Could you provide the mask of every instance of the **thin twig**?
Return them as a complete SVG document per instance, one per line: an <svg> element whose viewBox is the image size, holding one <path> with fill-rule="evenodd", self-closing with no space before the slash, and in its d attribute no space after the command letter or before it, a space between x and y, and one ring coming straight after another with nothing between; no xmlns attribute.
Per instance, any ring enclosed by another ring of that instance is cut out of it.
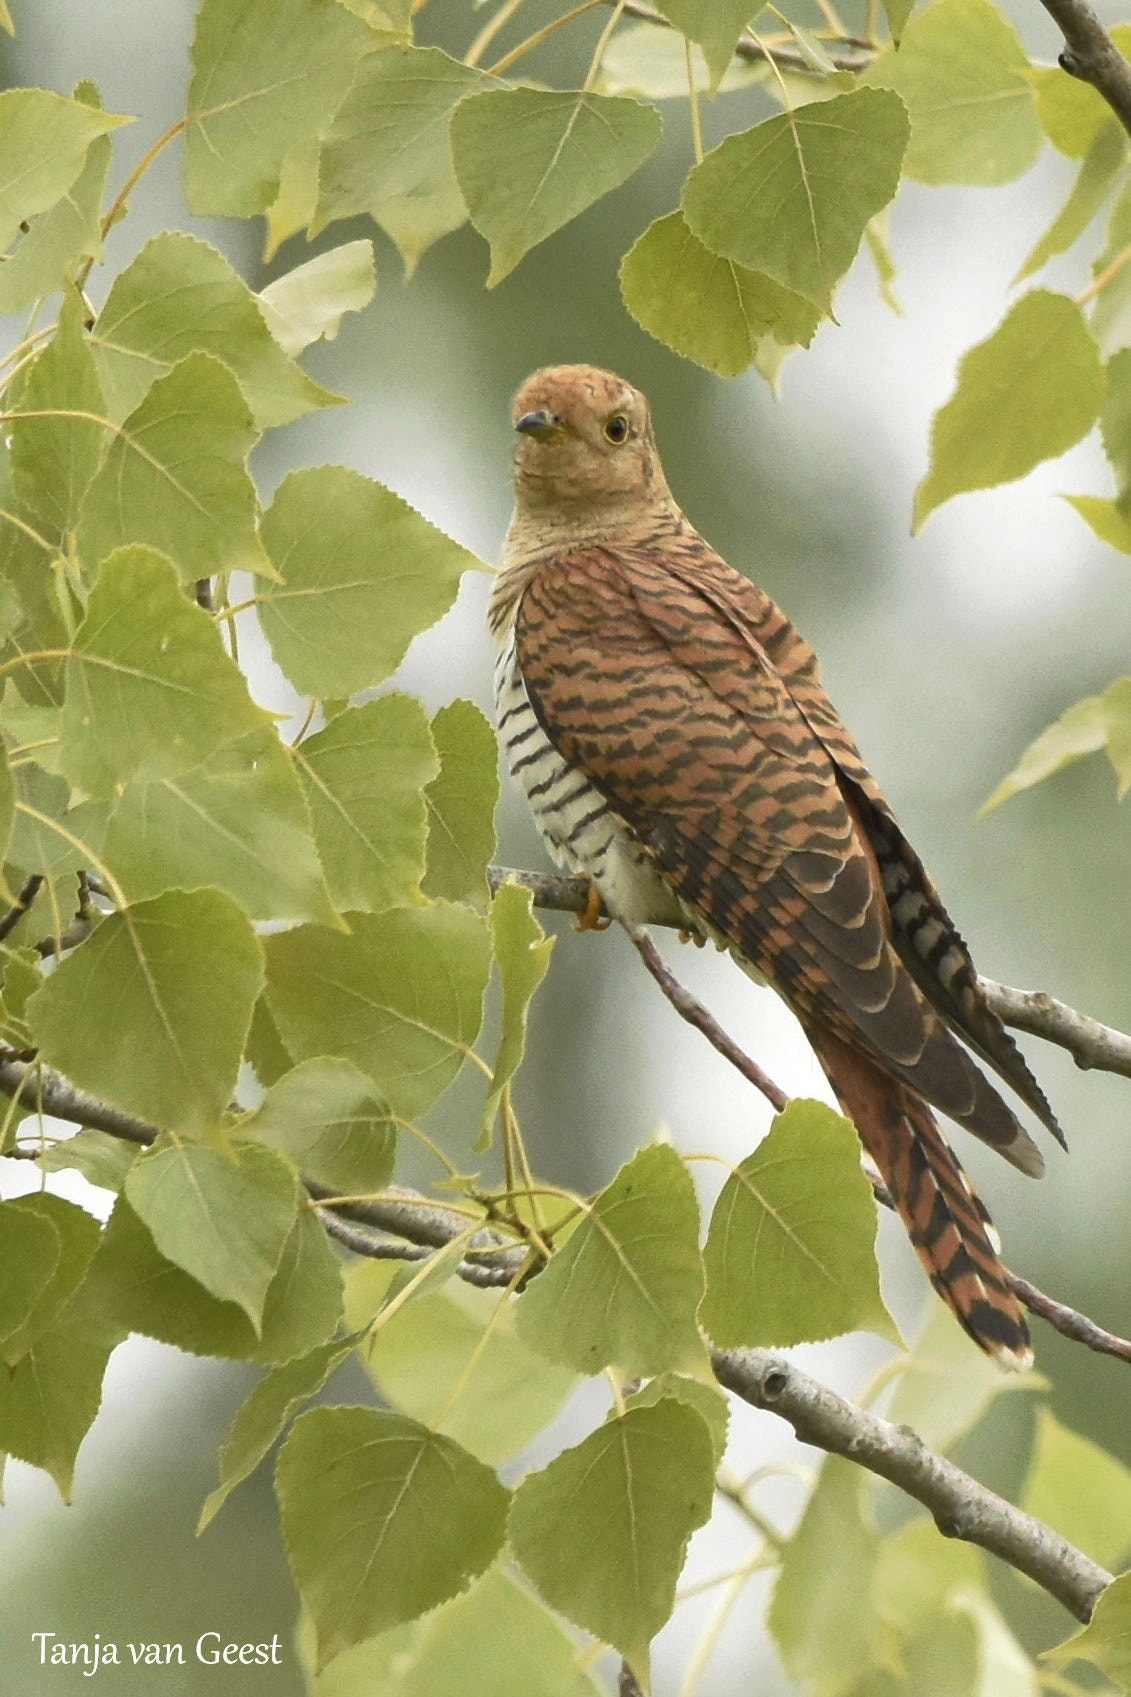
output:
<svg viewBox="0 0 1131 1697"><path fill-rule="evenodd" d="M14 904L0 919L0 943L7 939L32 906L38 893L44 882L44 875L34 874L27 879Z"/></svg>
<svg viewBox="0 0 1131 1697"><path fill-rule="evenodd" d="M762 1351L713 1351L712 1362L719 1382L753 1407L776 1413L792 1426L798 1438L829 1453L843 1455L894 1484L928 1509L942 1534L978 1545L1032 1578L1080 1620L1087 1622L1101 1593L1113 1577L1055 1531L992 1492L947 1459L929 1450L909 1427L894 1425L852 1404L797 1369L785 1358Z"/></svg>
<svg viewBox="0 0 1131 1697"><path fill-rule="evenodd" d="M1131 66L1116 47L1088 0L1040 0L1044 7L1059 27L1065 39L1065 46L1058 61L1062 69L1073 77L1090 84L1108 104L1126 130L1131 134Z"/></svg>
<svg viewBox="0 0 1131 1697"><path fill-rule="evenodd" d="M147 1147L160 1135L160 1129L90 1096L47 1067L14 1058L0 1056L0 1092L52 1117L95 1129ZM431 1249L443 1247L467 1231L467 1217L408 1191L362 1201L339 1201L331 1192L309 1180L306 1187L314 1202L331 1203L336 1216ZM1131 1362L1131 1341L1109 1332L1078 1311L1054 1299L1012 1272L1006 1275L1020 1301L1066 1337L1098 1352ZM529 1252L524 1245L507 1245L485 1229L480 1243L470 1245L458 1271L465 1278L464 1266L499 1275L483 1282L506 1284L520 1258ZM869 1174L878 1202L891 1208L891 1198L877 1176Z"/></svg>
<svg viewBox="0 0 1131 1697"><path fill-rule="evenodd" d="M813 75L813 67L798 50L782 47L769 47L757 41L749 31L744 31L736 41L735 56L748 61L763 62L769 60L783 68ZM850 52L829 51L829 59L836 69L856 72L864 69L876 56L876 48L863 39L847 36L843 39ZM625 16L666 28L673 27L667 18L641 0L625 0L622 11ZM617 0L603 0L607 4L615 4Z"/></svg>
<svg viewBox="0 0 1131 1697"><path fill-rule="evenodd" d="M780 1112L788 1104L788 1097L751 1058L746 1055L703 1005L676 978L662 958L656 946L644 928L624 923L623 928L640 955L647 969L660 986L667 998L685 1020L697 1027L714 1047Z"/></svg>
<svg viewBox="0 0 1131 1697"><path fill-rule="evenodd" d="M328 1235L340 1242L353 1253L367 1258L419 1262L427 1261L437 1253L435 1248L387 1238L378 1238L363 1227L341 1217L329 1207L319 1209L319 1217ZM482 1288L502 1287L512 1282L518 1264L509 1271L504 1267L487 1266L463 1259L456 1269L458 1276L466 1282Z"/></svg>
<svg viewBox="0 0 1131 1697"><path fill-rule="evenodd" d="M1043 992L1024 991L984 978L979 981L992 1007L1004 1023L1067 1049L1081 1069L1091 1068L1131 1076L1131 1036L1075 1010ZM552 911L583 912L590 897L590 880L495 866L488 868L488 881L493 894L503 883L514 882L531 891L534 905ZM659 926L671 923L664 917L648 922Z"/></svg>

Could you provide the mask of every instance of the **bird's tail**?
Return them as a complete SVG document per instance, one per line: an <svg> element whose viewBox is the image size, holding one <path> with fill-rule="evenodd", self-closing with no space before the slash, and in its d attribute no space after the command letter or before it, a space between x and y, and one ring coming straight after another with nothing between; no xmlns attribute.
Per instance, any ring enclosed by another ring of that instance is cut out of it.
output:
<svg viewBox="0 0 1131 1697"><path fill-rule="evenodd" d="M1033 1364L1027 1325L998 1253L997 1235L986 1209L942 1135L929 1108L906 1086L890 1078L867 1056L824 1029L808 1028L807 1033L845 1113L854 1121L865 1148L879 1170L930 1280L975 1343L1007 1368L1020 1370Z"/></svg>

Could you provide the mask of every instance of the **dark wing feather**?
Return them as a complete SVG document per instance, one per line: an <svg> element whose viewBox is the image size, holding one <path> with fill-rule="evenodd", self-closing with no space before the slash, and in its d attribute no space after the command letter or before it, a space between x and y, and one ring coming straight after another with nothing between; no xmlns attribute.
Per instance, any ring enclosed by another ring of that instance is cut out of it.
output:
<svg viewBox="0 0 1131 1697"><path fill-rule="evenodd" d="M876 857L848 793L839 765L770 659L775 644L758 641L759 621L728 600L735 575L689 531L685 556L590 547L538 566L516 614L516 640L523 679L542 727L567 763L584 771L643 843L677 893L779 989L802 1017L867 1048L886 1069L1029 1171L1040 1170L1040 1155L1013 1115L951 1035L892 944L890 916Z"/></svg>

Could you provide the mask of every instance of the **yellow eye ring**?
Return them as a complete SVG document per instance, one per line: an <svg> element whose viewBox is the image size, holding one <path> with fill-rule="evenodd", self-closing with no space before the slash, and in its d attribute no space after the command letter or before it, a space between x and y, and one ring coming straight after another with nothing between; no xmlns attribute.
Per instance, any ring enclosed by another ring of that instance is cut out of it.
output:
<svg viewBox="0 0 1131 1697"><path fill-rule="evenodd" d="M607 421L604 427L603 433L606 440L613 445L621 445L627 440L630 432L628 419L623 413L615 413Z"/></svg>

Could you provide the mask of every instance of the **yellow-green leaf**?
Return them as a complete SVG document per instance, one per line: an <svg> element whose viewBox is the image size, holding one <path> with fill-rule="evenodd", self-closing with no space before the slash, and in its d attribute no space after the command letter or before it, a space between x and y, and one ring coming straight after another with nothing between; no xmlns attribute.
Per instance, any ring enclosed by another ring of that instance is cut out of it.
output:
<svg viewBox="0 0 1131 1697"><path fill-rule="evenodd" d="M1065 251L1073 245L1099 211L1124 163L1127 155L1127 136L1121 125L1113 121L1100 129L1081 165L1077 178L1064 204L1049 227L1034 246L1013 278L1014 285L1042 268L1049 259Z"/></svg>
<svg viewBox="0 0 1131 1697"><path fill-rule="evenodd" d="M490 243L492 260L488 287L501 282L529 250L631 176L655 148L663 126L656 109L631 99L578 92L515 87L472 94L458 105L452 118L451 135L456 174L473 224Z"/></svg>
<svg viewBox="0 0 1131 1697"><path fill-rule="evenodd" d="M875 1255L876 1214L871 1188L860 1164L860 1144L852 1124L822 1103L798 1099L776 1117L768 1135L727 1180L712 1215L705 1251L707 1292L702 1311L703 1324L719 1346L782 1347L865 1328L898 1342L899 1334L881 1299Z"/></svg>
<svg viewBox="0 0 1131 1697"><path fill-rule="evenodd" d="M908 116L900 98L889 90L863 88L777 116L721 143L688 175L681 207L691 230L708 249L769 278L826 311L830 308L834 288L854 258L868 222L895 195L909 132Z"/></svg>
<svg viewBox="0 0 1131 1697"><path fill-rule="evenodd" d="M711 252L694 234L681 214L674 212L654 222L622 259L620 277L625 305L639 324L659 341L721 376L736 376L753 362L760 338L771 333L783 344L809 345L821 316L817 307L768 278Z"/></svg>
<svg viewBox="0 0 1131 1697"><path fill-rule="evenodd" d="M1059 456L1086 434L1096 420L1103 395L1103 374L1098 350L1078 305L1068 296L1037 289L1017 302L991 336L967 352L960 363L954 395L936 414L932 425L930 469L916 491L913 526L918 530L932 510L957 494L1019 479L1043 460Z"/></svg>
<svg viewBox="0 0 1131 1697"><path fill-rule="evenodd" d="M1029 63L1017 32L991 0L936 0L908 21L897 50L888 49L861 74L862 84L895 90L905 103L911 118L911 137L903 166L906 176L929 183L999 184L1011 180L1032 166L1042 143L1032 89L1025 75Z"/></svg>

